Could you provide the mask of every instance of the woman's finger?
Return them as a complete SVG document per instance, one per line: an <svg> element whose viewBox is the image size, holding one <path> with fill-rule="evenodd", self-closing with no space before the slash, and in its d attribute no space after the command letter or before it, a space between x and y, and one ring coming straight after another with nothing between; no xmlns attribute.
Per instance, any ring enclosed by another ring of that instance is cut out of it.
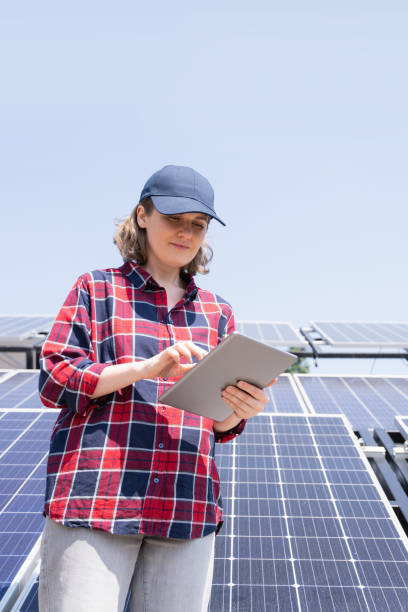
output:
<svg viewBox="0 0 408 612"><path fill-rule="evenodd" d="M185 341L185 342L189 347L191 351L198 359L202 359L208 352L195 344L191 341Z"/></svg>
<svg viewBox="0 0 408 612"><path fill-rule="evenodd" d="M259 405L259 400L257 400L248 394L238 390L239 389L233 389L230 391L226 390L222 393L222 397L228 399L235 405L239 407L244 407L248 406L248 408L252 410L257 408Z"/></svg>
<svg viewBox="0 0 408 612"><path fill-rule="evenodd" d="M169 347L166 351L168 357L170 357L173 362L178 363L180 359L180 352L173 346L174 347Z"/></svg>
<svg viewBox="0 0 408 612"><path fill-rule="evenodd" d="M192 354L196 356L200 360L205 356L206 352L202 349L198 347L193 343L189 341L183 341L173 345L173 348L177 350L191 363L193 363Z"/></svg>
<svg viewBox="0 0 408 612"><path fill-rule="evenodd" d="M193 363L192 356L190 351L188 347L183 343L175 343L172 348L178 351L180 355L181 355L186 358L186 359L189 363Z"/></svg>
<svg viewBox="0 0 408 612"><path fill-rule="evenodd" d="M263 396L263 392L260 388L253 385L245 381L241 380L237 383L236 387L237 387L253 397L260 400Z"/></svg>

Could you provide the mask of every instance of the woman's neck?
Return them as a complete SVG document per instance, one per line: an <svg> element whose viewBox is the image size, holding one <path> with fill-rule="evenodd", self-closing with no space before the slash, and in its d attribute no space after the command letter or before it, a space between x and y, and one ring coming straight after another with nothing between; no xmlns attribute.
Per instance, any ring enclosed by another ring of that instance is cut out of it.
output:
<svg viewBox="0 0 408 612"><path fill-rule="evenodd" d="M148 262L141 267L151 274L153 277L160 285L165 287L182 288L184 289L186 286L186 282L182 278L180 274L180 270L170 270L166 269L162 266L152 264L152 262Z"/></svg>

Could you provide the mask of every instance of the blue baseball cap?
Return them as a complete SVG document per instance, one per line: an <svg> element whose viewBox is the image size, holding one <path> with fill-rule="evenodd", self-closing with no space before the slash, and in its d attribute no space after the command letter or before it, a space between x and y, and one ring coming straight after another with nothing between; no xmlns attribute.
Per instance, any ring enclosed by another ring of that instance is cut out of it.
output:
<svg viewBox="0 0 408 612"><path fill-rule="evenodd" d="M146 182L141 193L139 203L146 198L150 196L156 209L163 214L180 214L188 212L201 212L214 218L223 225L227 225L216 215L214 208L214 192L212 187L207 179L192 168L185 166L171 165L167 165L154 173Z"/></svg>

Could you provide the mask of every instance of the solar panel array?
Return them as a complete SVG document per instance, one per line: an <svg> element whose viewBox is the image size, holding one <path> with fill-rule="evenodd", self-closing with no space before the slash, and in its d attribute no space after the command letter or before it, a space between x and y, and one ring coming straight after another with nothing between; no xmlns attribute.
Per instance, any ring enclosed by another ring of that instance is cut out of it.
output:
<svg viewBox="0 0 408 612"><path fill-rule="evenodd" d="M220 473L226 523L217 537L211 612L254 611L271 609L308 611L353 610L408 610L408 541L343 415L307 414L308 409L344 412L346 406L350 417L364 403L364 422L373 415L383 424L385 409L408 413L408 379L399 377L326 377L281 375L277 384L267 388L270 400L263 413L248 421L245 432L233 442L216 445L216 461ZM37 391L38 375L36 371L0 372L0 568L1 598L19 571L42 532L44 521L42 513L45 484L46 455L49 448L49 439L58 411L41 409ZM19 611L37 611L37 582ZM350 397L358 402L350 407Z"/></svg>
<svg viewBox="0 0 408 612"><path fill-rule="evenodd" d="M314 413L345 414L354 429L378 427L391 431L395 430L395 415L408 415L408 377L346 376L323 375L319 376L298 374L294 376L299 384L310 412Z"/></svg>
<svg viewBox="0 0 408 612"><path fill-rule="evenodd" d="M404 322L400 323L392 322L346 322L324 321L312 321L311 324L322 336L329 344L339 347L348 347L352 346L359 347L385 347L408 348L408 323Z"/></svg>

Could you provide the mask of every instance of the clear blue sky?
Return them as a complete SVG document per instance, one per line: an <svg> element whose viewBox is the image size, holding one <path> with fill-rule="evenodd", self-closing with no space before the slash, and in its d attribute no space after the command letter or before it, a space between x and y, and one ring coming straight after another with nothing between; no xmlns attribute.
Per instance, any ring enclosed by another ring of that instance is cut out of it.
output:
<svg viewBox="0 0 408 612"><path fill-rule="evenodd" d="M207 2L198 7L192 2L37 2L3 5L0 25L1 99L0 189L2 208L1 254L3 284L0 313L56 313L79 273L122 263L112 239L115 218L126 216L136 203L145 180L166 163L190 165L210 179L215 191L215 209L228 227L214 221L207 237L215 252L209 275L196 277L199 285L217 292L231 303L238 319L287 320L300 327L313 319L370 320L407 320L408 134L407 38L408 6L405 2L230 2Z"/></svg>

